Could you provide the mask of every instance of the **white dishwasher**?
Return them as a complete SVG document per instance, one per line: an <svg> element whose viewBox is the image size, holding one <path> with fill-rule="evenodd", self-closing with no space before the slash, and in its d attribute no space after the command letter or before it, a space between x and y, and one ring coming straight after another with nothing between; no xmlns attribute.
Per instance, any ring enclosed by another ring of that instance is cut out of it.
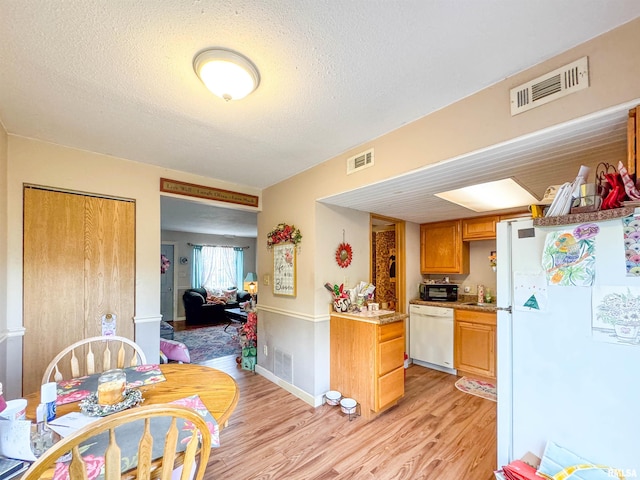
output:
<svg viewBox="0 0 640 480"><path fill-rule="evenodd" d="M454 365L454 312L452 308L436 307L432 306L411 304L409 310L410 356L416 364L455 374Z"/></svg>

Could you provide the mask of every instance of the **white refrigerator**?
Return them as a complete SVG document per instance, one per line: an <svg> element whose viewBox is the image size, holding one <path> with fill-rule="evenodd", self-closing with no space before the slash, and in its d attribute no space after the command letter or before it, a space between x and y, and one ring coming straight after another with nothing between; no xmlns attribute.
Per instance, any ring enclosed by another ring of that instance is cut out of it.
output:
<svg viewBox="0 0 640 480"><path fill-rule="evenodd" d="M497 343L497 443L498 467L520 458L529 451L541 457L547 441L552 441L588 460L628 471L633 469L640 474L640 337L615 340L609 331L595 329L592 319L599 310L593 310L592 299L603 300L603 292L616 291L627 293L627 287L640 288L640 277L627 277L623 226L621 218L590 224L534 228L532 220L502 222L498 225L497 242L497 300L498 304ZM593 237L593 286L566 286L541 284L540 278L545 277L542 258L547 234L570 230L579 226L596 233ZM530 302L523 302L523 294L527 290L536 292Z"/></svg>

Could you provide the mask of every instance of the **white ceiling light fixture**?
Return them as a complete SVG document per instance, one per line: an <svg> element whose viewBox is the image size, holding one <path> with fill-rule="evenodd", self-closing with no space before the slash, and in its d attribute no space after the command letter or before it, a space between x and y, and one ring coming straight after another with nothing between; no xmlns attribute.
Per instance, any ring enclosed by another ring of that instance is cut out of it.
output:
<svg viewBox="0 0 640 480"><path fill-rule="evenodd" d="M260 80L259 72L255 66L249 59L238 53L227 49L214 48L205 50L196 55L193 62L195 72L207 88L213 93L226 101L241 99L253 92L259 84Z"/></svg>
<svg viewBox="0 0 640 480"><path fill-rule="evenodd" d="M506 178L501 180L478 184L458 189L434 194L438 197L477 212L482 212L505 209L537 204L540 201L523 187L511 178Z"/></svg>

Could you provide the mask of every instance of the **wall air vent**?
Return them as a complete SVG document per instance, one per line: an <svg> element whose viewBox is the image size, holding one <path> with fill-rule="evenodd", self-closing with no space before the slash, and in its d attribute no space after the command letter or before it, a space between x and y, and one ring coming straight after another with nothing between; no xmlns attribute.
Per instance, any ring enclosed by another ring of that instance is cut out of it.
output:
<svg viewBox="0 0 640 480"><path fill-rule="evenodd" d="M588 63L588 57L584 57L576 61L510 90L511 114L513 116L583 89L588 88L589 84Z"/></svg>
<svg viewBox="0 0 640 480"><path fill-rule="evenodd" d="M372 148L347 159L347 173L348 175L357 171L370 167L374 165L374 152L373 148Z"/></svg>
<svg viewBox="0 0 640 480"><path fill-rule="evenodd" d="M292 358L291 354L284 352L276 347L274 350L274 374L278 377L287 382L293 385L293 377Z"/></svg>

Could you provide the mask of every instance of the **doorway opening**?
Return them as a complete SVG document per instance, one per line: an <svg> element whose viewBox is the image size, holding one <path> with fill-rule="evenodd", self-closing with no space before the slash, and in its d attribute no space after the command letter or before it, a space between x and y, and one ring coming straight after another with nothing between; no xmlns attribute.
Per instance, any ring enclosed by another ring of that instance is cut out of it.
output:
<svg viewBox="0 0 640 480"><path fill-rule="evenodd" d="M176 287L175 282L176 278L174 273L175 249L175 244L171 243L163 242L161 246L161 259L167 259L168 263L165 268L161 268L161 311L162 319L166 321L173 321L177 316L175 292Z"/></svg>
<svg viewBox="0 0 640 480"><path fill-rule="evenodd" d="M406 281L405 224L403 220L371 214L370 219L370 231L371 247L370 280L376 287L375 295L381 309L393 310L406 314Z"/></svg>

